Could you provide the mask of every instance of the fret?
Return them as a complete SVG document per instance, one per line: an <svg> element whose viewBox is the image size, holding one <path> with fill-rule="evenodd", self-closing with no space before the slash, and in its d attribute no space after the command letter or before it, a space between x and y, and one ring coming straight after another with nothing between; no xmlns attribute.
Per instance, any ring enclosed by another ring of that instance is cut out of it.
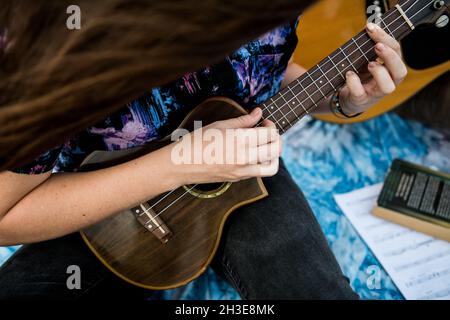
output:
<svg viewBox="0 0 450 320"><path fill-rule="evenodd" d="M314 84L318 90L322 95L325 99L326 97L326 96L322 91L321 89L314 80L311 76L309 72L306 72L307 75L311 80L312 81L310 85L313 85ZM313 94L316 92L317 92L316 90Z"/></svg>
<svg viewBox="0 0 450 320"><path fill-rule="evenodd" d="M277 112L277 108L276 110L275 107L277 105L274 105L273 100L272 98L269 99L273 102L268 104L269 105L264 105L265 107L263 109L263 113L266 109L268 114L265 118L270 118L268 117L273 116L274 113Z"/></svg>
<svg viewBox="0 0 450 320"><path fill-rule="evenodd" d="M318 64L317 67L318 69L323 75L329 84L330 84L334 91L336 91L336 88L335 87L328 77L324 71L323 73L322 67L321 69L320 64Z"/></svg>
<svg viewBox="0 0 450 320"><path fill-rule="evenodd" d="M265 119L270 120L277 126L277 128L281 130L282 129L280 125L277 120L273 117L273 113L272 113L269 111L268 111L267 106L264 110L263 108L263 119L262 119L257 123L256 127L260 127ZM267 111L269 114L266 116L264 116L264 111Z"/></svg>
<svg viewBox="0 0 450 320"><path fill-rule="evenodd" d="M391 37L395 39L396 38L389 28L388 26L382 18L380 18L381 23L384 24L385 28L385 32L386 30L387 32Z"/></svg>
<svg viewBox="0 0 450 320"><path fill-rule="evenodd" d="M287 105L292 104L292 108L290 105L289 108L294 114L296 118L299 118L299 116L295 110L297 106L295 100L296 100L301 104L300 99L299 101L293 90L292 92L291 86L287 86L285 89L286 92L283 94L288 98ZM288 93L292 95L292 98L289 98L288 96ZM301 117L301 114L300 115Z"/></svg>
<svg viewBox="0 0 450 320"><path fill-rule="evenodd" d="M290 85L288 85L285 89L286 92L284 94L287 98L288 103L290 103L294 106L296 105L296 101L293 99L296 98L296 94L292 90Z"/></svg>
<svg viewBox="0 0 450 320"><path fill-rule="evenodd" d="M292 93L294 97L299 103L302 108L305 112L307 115L308 113L307 109L306 109L301 101L302 100L299 100L296 94L292 91L291 86L287 86L288 90ZM293 101L292 104L295 104L295 101Z"/></svg>
<svg viewBox="0 0 450 320"><path fill-rule="evenodd" d="M295 113L295 106L294 108L290 108L291 112L293 112L294 115L296 119L297 119L301 118L302 114L298 115L296 111Z"/></svg>
<svg viewBox="0 0 450 320"><path fill-rule="evenodd" d="M370 61L363 50L361 48L357 42L353 37L352 39L351 39L354 44L355 44L357 48L361 53L363 56L367 61L367 62L371 62Z"/></svg>
<svg viewBox="0 0 450 320"><path fill-rule="evenodd" d="M283 126L279 123L278 119L272 114L272 119L267 119L270 120L271 120L281 132L282 133L284 133L286 131Z"/></svg>
<svg viewBox="0 0 450 320"><path fill-rule="evenodd" d="M270 110L272 110L272 112L275 108L273 104L270 105ZM272 101L273 101L273 100L272 99Z"/></svg>
<svg viewBox="0 0 450 320"><path fill-rule="evenodd" d="M283 94L281 94L281 96L286 103L286 105L289 109L288 115L290 112L294 112L293 113L296 118L298 118L298 116L293 108L291 108L289 104L290 102L291 101L292 101L295 96L294 94L293 98L289 99L289 101L285 101L287 100L285 99ZM295 101L293 101L293 104L295 104Z"/></svg>
<svg viewBox="0 0 450 320"><path fill-rule="evenodd" d="M349 63L349 64L353 69L357 74L358 72L356 67L355 69L355 67L349 58L345 53L341 47L339 49L341 53L342 53L344 57Z"/></svg>
<svg viewBox="0 0 450 320"><path fill-rule="evenodd" d="M271 104L267 105L266 103L266 102L262 104L261 107L263 114L262 118L258 124L256 125L258 126L262 123L263 119L264 119L270 116L271 114L271 112L269 110L269 105ZM267 111L267 116L265 115L264 114L265 111Z"/></svg>
<svg viewBox="0 0 450 320"><path fill-rule="evenodd" d="M270 115L274 115L275 113L279 111L279 107L276 102L280 98L277 98L278 94L268 99L272 102L269 104L270 108Z"/></svg>
<svg viewBox="0 0 450 320"><path fill-rule="evenodd" d="M297 79L297 81L300 85L308 98L312 101L315 106L317 107L317 105L313 98L312 98L304 87L299 79Z"/></svg>
<svg viewBox="0 0 450 320"><path fill-rule="evenodd" d="M368 40L361 44L360 47L363 52L365 52L365 56L371 61L375 60L377 57L377 56L374 49L375 49L375 42L371 40L369 36L365 34L364 36L366 36Z"/></svg>
<svg viewBox="0 0 450 320"><path fill-rule="evenodd" d="M262 111L267 110L268 114L265 118L271 120L268 118L270 118L274 119L274 115L277 111L278 112L277 106L272 98L270 98L271 103L269 103L267 107Z"/></svg>
<svg viewBox="0 0 450 320"><path fill-rule="evenodd" d="M342 70L345 70L346 66L343 60L342 61L341 60L337 66L342 68L341 71L342 73ZM344 58L345 60L345 56L344 54Z"/></svg>
<svg viewBox="0 0 450 320"><path fill-rule="evenodd" d="M282 109L286 104L289 108L289 105L288 105L286 100L285 100L283 95L281 93L280 96L285 102L286 103L279 108L279 109L281 113L291 127L291 124L289 120L286 115L282 111ZM286 124L286 123L283 119L282 124Z"/></svg>
<svg viewBox="0 0 450 320"><path fill-rule="evenodd" d="M281 114L288 122L289 124L289 121L284 114L281 109L283 106L284 105L280 106L276 105L275 101L274 101L273 97L271 98L270 99L275 106L277 107L277 110L271 114L274 120L276 120L276 123L279 124L279 119L276 118L275 113L277 112L281 113ZM284 119L283 122L284 123L285 123ZM278 99L279 98L275 99L278 100Z"/></svg>
<svg viewBox="0 0 450 320"><path fill-rule="evenodd" d="M276 112L278 111L278 107L272 97L270 98L271 104L270 109L272 110L271 115L272 115ZM277 109L274 108L277 107Z"/></svg>
<svg viewBox="0 0 450 320"><path fill-rule="evenodd" d="M267 101L262 104L261 105L262 113L262 117L258 123L257 123L255 127L261 127L264 120L269 118L272 114L269 110L270 102L268 105Z"/></svg>
<svg viewBox="0 0 450 320"><path fill-rule="evenodd" d="M389 18L393 20L391 22L387 21L386 22L389 26L396 39L399 40L400 37L401 39L404 32L409 33L413 30L404 20L397 10L396 11L395 10Z"/></svg>
<svg viewBox="0 0 450 320"><path fill-rule="evenodd" d="M280 93L281 94L284 96L284 100L289 104L291 104L294 106L296 105L296 101L294 100L295 96L295 93L290 89L291 85L288 85L287 87L283 89Z"/></svg>
<svg viewBox="0 0 450 320"><path fill-rule="evenodd" d="M345 81L345 76L343 75L341 71L334 62L331 58L330 56L326 57L329 59L334 67L338 72Z"/></svg>
<svg viewBox="0 0 450 320"><path fill-rule="evenodd" d="M302 109L304 110L307 115L309 115L309 113L308 109L303 106L303 104L301 104Z"/></svg>

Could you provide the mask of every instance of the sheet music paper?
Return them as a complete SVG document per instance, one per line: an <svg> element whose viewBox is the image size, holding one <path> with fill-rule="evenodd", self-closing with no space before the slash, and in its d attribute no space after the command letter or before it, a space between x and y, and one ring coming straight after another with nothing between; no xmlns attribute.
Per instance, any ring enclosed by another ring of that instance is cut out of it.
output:
<svg viewBox="0 0 450 320"><path fill-rule="evenodd" d="M437 299L450 300L450 243L426 235L384 220L372 215L371 211L382 188L382 183L347 193L334 195L335 200L341 209L370 248L392 279L405 298L409 300L431 300Z"/></svg>

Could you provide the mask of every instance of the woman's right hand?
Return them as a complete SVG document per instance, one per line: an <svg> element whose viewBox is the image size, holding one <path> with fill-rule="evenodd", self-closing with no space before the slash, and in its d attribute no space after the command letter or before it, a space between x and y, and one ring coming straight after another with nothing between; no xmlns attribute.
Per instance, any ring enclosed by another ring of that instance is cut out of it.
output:
<svg viewBox="0 0 450 320"><path fill-rule="evenodd" d="M231 182L247 179L253 177L263 177L275 175L278 170L282 146L281 138L273 122L264 119L261 127L253 128L261 120L262 112L260 108L256 108L249 114L227 120L215 122L209 125L185 135L181 140L168 146L174 173L178 174L177 182L181 185L198 183Z"/></svg>

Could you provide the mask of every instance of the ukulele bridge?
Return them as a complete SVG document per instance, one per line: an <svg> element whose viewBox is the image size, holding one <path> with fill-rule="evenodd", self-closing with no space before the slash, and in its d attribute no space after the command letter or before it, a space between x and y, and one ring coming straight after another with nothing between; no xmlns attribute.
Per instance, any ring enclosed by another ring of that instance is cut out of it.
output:
<svg viewBox="0 0 450 320"><path fill-rule="evenodd" d="M149 231L155 236L163 243L167 243L170 238L173 234L164 222L158 215L150 206L149 204L145 202L131 209L136 218L139 222L145 229Z"/></svg>

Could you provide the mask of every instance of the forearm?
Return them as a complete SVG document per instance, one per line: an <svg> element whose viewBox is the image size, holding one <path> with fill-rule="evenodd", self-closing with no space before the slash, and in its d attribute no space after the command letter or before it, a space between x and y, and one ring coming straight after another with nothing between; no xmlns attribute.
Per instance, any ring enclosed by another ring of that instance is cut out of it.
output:
<svg viewBox="0 0 450 320"><path fill-rule="evenodd" d="M0 221L0 245L10 245L20 243L29 243L53 238L74 232L121 211L130 208L159 194L172 189L178 186L176 174L170 164L169 152L165 152L161 149L157 151L120 165L100 170L89 172L53 174L50 178L29 193L8 212Z"/></svg>
<svg viewBox="0 0 450 320"><path fill-rule="evenodd" d="M306 69L294 62L290 62L286 70L285 76L281 84L282 88L286 87L288 84L292 82L298 78L304 73L306 72ZM330 102L331 96L325 99L313 110L312 114L318 114L331 113L330 108Z"/></svg>

